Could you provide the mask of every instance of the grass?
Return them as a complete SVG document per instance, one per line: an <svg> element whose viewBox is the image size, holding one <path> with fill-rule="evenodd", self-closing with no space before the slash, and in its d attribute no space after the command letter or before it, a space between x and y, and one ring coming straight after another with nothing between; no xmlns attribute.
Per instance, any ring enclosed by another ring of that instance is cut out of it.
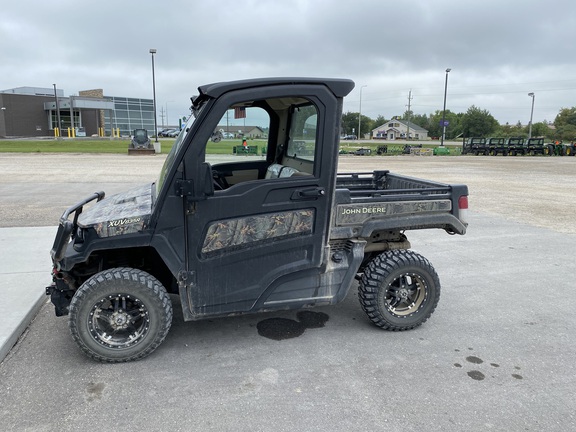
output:
<svg viewBox="0 0 576 432"><path fill-rule="evenodd" d="M85 139L47 139L37 140L31 139L9 140L0 140L0 153L105 153L128 154L129 139ZM210 142L207 147L207 154L233 154L234 146L241 146L241 139L227 139L217 143ZM340 149L351 153L362 147L372 149L372 155L376 154L378 146L386 143L375 141L358 143L342 141L340 145ZM175 139L160 139L162 153L167 154L171 149ZM388 144L388 155L402 154L403 144ZM266 146L266 140L249 140L249 146L258 146L258 154L262 154L262 148ZM423 148L435 148L440 144L436 142L432 144L424 144ZM451 155L460 153L460 148L451 148Z"/></svg>
<svg viewBox="0 0 576 432"><path fill-rule="evenodd" d="M127 153L129 141L125 140L93 140L65 139L61 140L49 139L44 140L0 140L0 152L35 153ZM164 151L164 142L161 149Z"/></svg>
<svg viewBox="0 0 576 432"><path fill-rule="evenodd" d="M61 140L51 139L36 140L32 139L22 139L20 140L0 140L0 153L6 153L10 152L17 153L106 153L127 154L130 141L126 139L59 139ZM223 140L218 143L208 143L207 153L214 154L233 154L233 147L241 145L241 141L237 139ZM171 149L175 140L173 139L161 139L161 152L166 155ZM265 141L251 140L249 144L258 146L260 155L262 146L265 146Z"/></svg>

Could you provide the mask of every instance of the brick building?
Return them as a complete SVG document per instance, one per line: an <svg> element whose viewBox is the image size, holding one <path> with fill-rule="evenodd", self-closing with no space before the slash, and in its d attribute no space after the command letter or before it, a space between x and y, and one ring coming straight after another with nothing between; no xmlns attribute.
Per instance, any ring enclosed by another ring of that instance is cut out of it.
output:
<svg viewBox="0 0 576 432"><path fill-rule="evenodd" d="M153 100L110 96L105 96L102 89L80 91L78 95L65 97L63 90L57 89L30 87L17 88L0 91L0 137L31 137L54 136L54 131L58 124L59 114L61 136L67 136L68 129L83 128L87 136L97 135L103 131L106 135L110 136L111 126L115 130L120 130L121 135L130 135L134 129L146 128L150 133L154 133L154 123Z"/></svg>

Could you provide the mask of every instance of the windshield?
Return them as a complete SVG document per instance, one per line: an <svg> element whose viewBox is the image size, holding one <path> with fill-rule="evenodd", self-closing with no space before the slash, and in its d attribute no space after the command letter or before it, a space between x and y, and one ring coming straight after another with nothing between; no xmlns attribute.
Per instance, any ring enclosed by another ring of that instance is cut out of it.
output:
<svg viewBox="0 0 576 432"><path fill-rule="evenodd" d="M146 144L148 140L147 131L144 129L136 129L134 132L134 141L135 141L140 144Z"/></svg>
<svg viewBox="0 0 576 432"><path fill-rule="evenodd" d="M156 198L162 187L166 176L172 166L174 162L175 157L179 150L185 137L187 132L192 126L199 112L200 111L195 111L189 118L185 125L181 130L174 143L170 152L166 158L157 181L155 190Z"/></svg>

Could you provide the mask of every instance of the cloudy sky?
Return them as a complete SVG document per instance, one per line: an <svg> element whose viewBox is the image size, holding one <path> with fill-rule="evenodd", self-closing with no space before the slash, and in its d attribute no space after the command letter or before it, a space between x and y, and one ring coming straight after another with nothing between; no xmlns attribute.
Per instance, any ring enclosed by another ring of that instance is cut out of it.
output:
<svg viewBox="0 0 576 432"><path fill-rule="evenodd" d="M26 86L51 88L54 82L68 97L86 89L103 88L105 95L152 98L152 73L150 48L155 48L156 92L160 124L161 111L167 112L171 124L176 117L189 114L189 99L199 85L219 81L272 76L340 77L354 79L356 87L345 101L344 111L359 112L361 87L362 114L371 117L401 115L407 108L409 91L412 91L411 107L416 114L429 114L442 109L446 68L452 68L448 78L447 109L463 113L472 105L488 110L500 123L528 123L532 99L526 94L535 92L534 122L553 121L561 108L576 106L576 2L572 0L400 0L242 0L99 0L91 3L78 0L6 0L0 8L0 90Z"/></svg>

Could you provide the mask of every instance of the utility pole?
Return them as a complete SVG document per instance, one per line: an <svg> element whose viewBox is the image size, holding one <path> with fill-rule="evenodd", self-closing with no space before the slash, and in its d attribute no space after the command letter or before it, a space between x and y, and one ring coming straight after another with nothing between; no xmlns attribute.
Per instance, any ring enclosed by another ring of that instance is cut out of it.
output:
<svg viewBox="0 0 576 432"><path fill-rule="evenodd" d="M406 140L408 141L410 138L410 125L411 107L411 101L412 99L411 94L411 90L409 91L408 102L408 110L407 129L407 133Z"/></svg>

